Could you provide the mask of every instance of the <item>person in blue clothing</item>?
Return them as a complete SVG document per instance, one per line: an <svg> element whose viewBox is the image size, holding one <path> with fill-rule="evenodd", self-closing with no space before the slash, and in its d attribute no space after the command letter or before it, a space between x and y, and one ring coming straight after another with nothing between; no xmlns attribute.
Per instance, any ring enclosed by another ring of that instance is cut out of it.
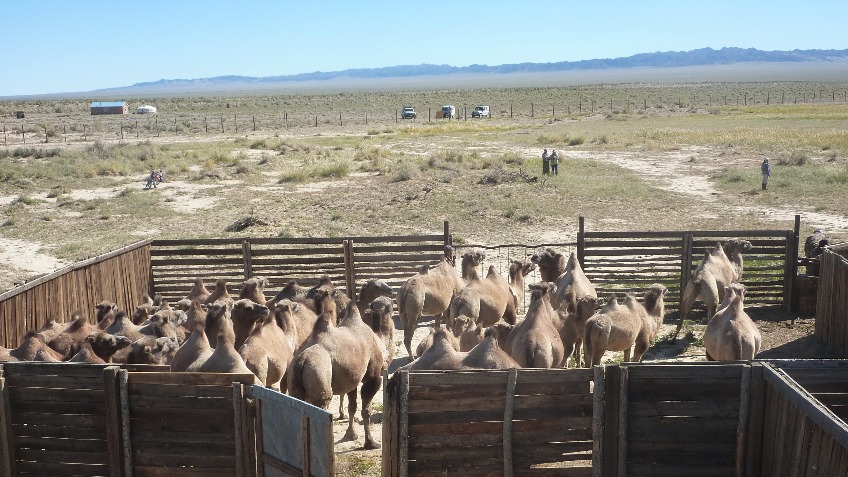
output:
<svg viewBox="0 0 848 477"><path fill-rule="evenodd" d="M769 160L766 156L763 161L761 165L762 179L762 190L766 190L768 181L770 177L770 167Z"/></svg>

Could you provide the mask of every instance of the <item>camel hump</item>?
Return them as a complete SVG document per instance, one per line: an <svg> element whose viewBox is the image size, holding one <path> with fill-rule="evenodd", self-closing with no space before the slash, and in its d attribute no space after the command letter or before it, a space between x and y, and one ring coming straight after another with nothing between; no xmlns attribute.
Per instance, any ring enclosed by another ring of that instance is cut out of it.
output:
<svg viewBox="0 0 848 477"><path fill-rule="evenodd" d="M429 264L426 264L422 265L418 272L421 275L427 275L429 272L430 268Z"/></svg>

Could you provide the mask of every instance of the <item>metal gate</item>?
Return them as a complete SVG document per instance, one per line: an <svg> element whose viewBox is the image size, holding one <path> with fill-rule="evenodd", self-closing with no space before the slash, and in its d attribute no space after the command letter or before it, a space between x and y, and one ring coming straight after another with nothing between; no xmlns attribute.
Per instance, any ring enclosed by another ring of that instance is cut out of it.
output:
<svg viewBox="0 0 848 477"><path fill-rule="evenodd" d="M313 477L334 476L334 447L332 421L332 414L324 410L284 394L254 384L253 392L256 408L256 444L258 456L258 477L297 476Z"/></svg>

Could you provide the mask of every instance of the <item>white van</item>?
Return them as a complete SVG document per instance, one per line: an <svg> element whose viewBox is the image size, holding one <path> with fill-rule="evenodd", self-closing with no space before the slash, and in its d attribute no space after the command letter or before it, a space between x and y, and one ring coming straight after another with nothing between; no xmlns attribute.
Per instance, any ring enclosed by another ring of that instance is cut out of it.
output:
<svg viewBox="0 0 848 477"><path fill-rule="evenodd" d="M488 105L479 105L475 107L475 108L472 112L472 118L477 117L490 117L490 109Z"/></svg>
<svg viewBox="0 0 848 477"><path fill-rule="evenodd" d="M456 117L456 110L455 106L451 105L445 105L443 106L442 107L442 117L445 118L452 118Z"/></svg>

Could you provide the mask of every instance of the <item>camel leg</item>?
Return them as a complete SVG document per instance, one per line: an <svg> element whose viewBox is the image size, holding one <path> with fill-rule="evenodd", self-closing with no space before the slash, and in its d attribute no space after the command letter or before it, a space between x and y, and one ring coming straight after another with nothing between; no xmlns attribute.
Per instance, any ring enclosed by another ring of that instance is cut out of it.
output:
<svg viewBox="0 0 848 477"><path fill-rule="evenodd" d="M631 344L631 346L625 349L624 352L624 356L623 361L626 362L631 362L632 355L633 351L633 347Z"/></svg>
<svg viewBox="0 0 848 477"><path fill-rule="evenodd" d="M362 404L361 415L364 428L365 438L364 449L376 449L380 448L380 444L374 441L371 432L370 424L371 416L371 403L382 383L382 375L377 378L363 383L361 390Z"/></svg>
<svg viewBox="0 0 848 477"><path fill-rule="evenodd" d="M416 316L415 319L404 320L404 319L401 320L403 324L404 328L404 344L407 350L410 361L414 358L411 348L411 344L413 335L414 334L418 319Z"/></svg>
<svg viewBox="0 0 848 477"><path fill-rule="evenodd" d="M701 290L702 297L707 309L707 323L711 320L715 314L717 306L720 302L720 297L718 287L714 279L702 285Z"/></svg>
<svg viewBox="0 0 848 477"><path fill-rule="evenodd" d="M344 420L346 417L344 410L344 399L345 395L343 393L341 396L340 394L339 405L339 420Z"/></svg>
<svg viewBox="0 0 848 477"><path fill-rule="evenodd" d="M679 315L679 320L674 337L676 340L683 326L684 321L695 301L699 293L699 286L691 278L687 283L681 299Z"/></svg>
<svg viewBox="0 0 848 477"><path fill-rule="evenodd" d="M357 405L357 391L358 390L354 389L347 394L348 398L349 424L347 432L346 432L343 440L354 440L358 437L355 431L354 426L354 418Z"/></svg>
<svg viewBox="0 0 848 477"><path fill-rule="evenodd" d="M575 351L574 344L564 344L564 354L563 367L567 369L568 368L568 364L569 356L570 358ZM579 359L575 356L576 367L577 365L579 368Z"/></svg>
<svg viewBox="0 0 848 477"><path fill-rule="evenodd" d="M583 340L580 338L574 343L574 349L575 367L580 368L582 363L581 361L582 355L582 344Z"/></svg>
<svg viewBox="0 0 848 477"><path fill-rule="evenodd" d="M705 352L707 361L715 361L715 359L708 353L710 352Z"/></svg>
<svg viewBox="0 0 848 477"><path fill-rule="evenodd" d="M649 343L647 340L643 341L638 339L634 345L634 349L633 360L635 362L640 362L642 357L649 347Z"/></svg>

